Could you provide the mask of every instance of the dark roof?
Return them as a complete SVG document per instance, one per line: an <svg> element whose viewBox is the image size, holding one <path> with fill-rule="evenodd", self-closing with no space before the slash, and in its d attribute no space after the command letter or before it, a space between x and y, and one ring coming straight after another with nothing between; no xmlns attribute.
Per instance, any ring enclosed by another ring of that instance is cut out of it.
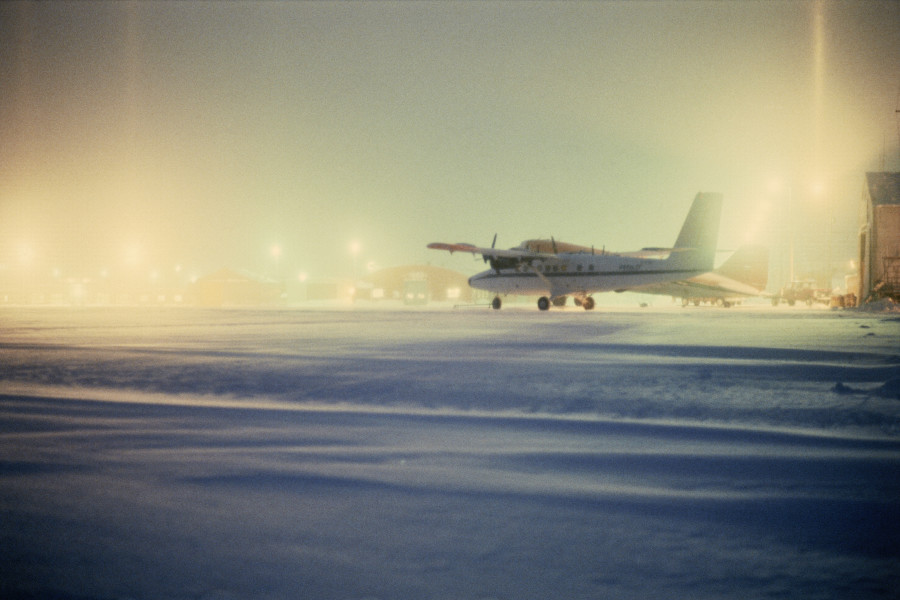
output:
<svg viewBox="0 0 900 600"><path fill-rule="evenodd" d="M869 196L873 205L900 205L900 173L882 172L868 172L866 174Z"/></svg>

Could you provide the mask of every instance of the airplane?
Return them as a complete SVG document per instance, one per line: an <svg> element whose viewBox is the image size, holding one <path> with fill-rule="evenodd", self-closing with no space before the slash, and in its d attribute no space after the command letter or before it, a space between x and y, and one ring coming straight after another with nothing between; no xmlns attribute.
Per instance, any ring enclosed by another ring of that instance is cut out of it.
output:
<svg viewBox="0 0 900 600"><path fill-rule="evenodd" d="M683 307L691 303L698 305L705 302L729 308L737 300L744 298L762 296L767 283L769 257L767 248L759 245L746 245L739 248L719 267L708 273L697 275L688 279L638 287L629 291L651 294L666 295L681 299Z"/></svg>
<svg viewBox="0 0 900 600"><path fill-rule="evenodd" d="M472 276L468 281L471 287L497 293L491 305L495 309L501 309L501 294L539 295L538 308L543 311L548 310L551 304L562 305L570 294L586 311L595 308L593 293L607 291L624 291L640 286L685 279L712 271L720 218L722 201L722 194L701 192L695 197L673 248L646 248L636 252L618 253L550 240L528 240L511 249L496 249L496 234L490 249L465 243L430 243L427 248L447 251L479 254L492 268Z"/></svg>

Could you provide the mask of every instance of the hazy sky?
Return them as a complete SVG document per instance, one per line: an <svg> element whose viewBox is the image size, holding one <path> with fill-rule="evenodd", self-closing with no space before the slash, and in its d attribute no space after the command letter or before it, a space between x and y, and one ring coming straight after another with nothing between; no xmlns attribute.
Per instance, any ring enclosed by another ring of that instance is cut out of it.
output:
<svg viewBox="0 0 900 600"><path fill-rule="evenodd" d="M11 269L21 262L88 275L107 270L183 267L203 273L226 265L262 272L274 269L270 248L278 243L283 277L303 270L315 277L346 273L351 269L350 243L360 243L358 262L389 266L426 261L471 271L469 259L425 250L429 241L489 243L495 231L503 247L538 235L621 250L671 243L696 191L717 191L726 194L720 247L733 248L761 228L769 244L790 189L798 210L839 215L838 237L852 251L864 171L898 168L898 94L900 90L900 2L728 2L247 2L0 2L0 267Z"/></svg>

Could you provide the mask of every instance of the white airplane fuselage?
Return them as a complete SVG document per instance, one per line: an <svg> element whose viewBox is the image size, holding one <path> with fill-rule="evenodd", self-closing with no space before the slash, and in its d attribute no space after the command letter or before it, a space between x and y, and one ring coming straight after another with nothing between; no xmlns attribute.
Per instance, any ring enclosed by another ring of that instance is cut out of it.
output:
<svg viewBox="0 0 900 600"><path fill-rule="evenodd" d="M561 254L550 260L535 259L529 264L522 264L516 267L486 270L471 277L468 282L471 287L500 294L564 296L568 294L586 296L596 292L621 290L695 276L705 271L685 268L667 268L667 261L659 259L635 258L606 253L602 254L579 253Z"/></svg>

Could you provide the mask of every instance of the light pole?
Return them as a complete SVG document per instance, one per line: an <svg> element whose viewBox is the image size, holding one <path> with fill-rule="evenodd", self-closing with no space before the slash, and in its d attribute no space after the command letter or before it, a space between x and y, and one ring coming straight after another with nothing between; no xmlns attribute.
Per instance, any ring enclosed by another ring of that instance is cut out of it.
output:
<svg viewBox="0 0 900 600"><path fill-rule="evenodd" d="M795 235L796 231L795 220L795 214L793 196L793 183L788 183L788 211L789 215L788 219L789 233L789 279L788 284L792 285L795 279Z"/></svg>
<svg viewBox="0 0 900 600"><path fill-rule="evenodd" d="M789 285L796 280L795 266L797 249L797 222L798 204L794 194L794 182L788 182L787 188L788 236L789 262ZM821 200L825 196L826 186L819 180L815 180L807 185L801 186L801 191L805 190L801 199L806 199L807 204L813 199ZM809 254L810 237L807 232L805 247L807 251L805 266L807 270L817 261L810 261ZM818 220L809 216L806 220L807 226L819 226ZM808 214L810 206L806 205L806 214ZM775 184L776 189L780 189L780 184ZM830 254L830 250L825 254Z"/></svg>
<svg viewBox="0 0 900 600"><path fill-rule="evenodd" d="M270 253L273 258L275 262L275 276L276 280L281 281L280 270L280 257L282 253L281 247L277 244L273 244L270 249Z"/></svg>
<svg viewBox="0 0 900 600"><path fill-rule="evenodd" d="M357 259L361 246L360 242L356 241L350 242L350 251L352 258L352 276L355 281L357 274Z"/></svg>
<svg viewBox="0 0 900 600"><path fill-rule="evenodd" d="M769 183L769 193L782 201L786 198L786 203L782 204L780 214L786 217L786 232L782 231L778 245L783 251L785 243L784 234L787 238L786 242L788 253L788 277L787 286L794 280L795 250L795 224L793 190L793 184L789 182L786 186L781 178L772 178ZM784 261L783 256L778 261L778 272L783 284L784 272Z"/></svg>

